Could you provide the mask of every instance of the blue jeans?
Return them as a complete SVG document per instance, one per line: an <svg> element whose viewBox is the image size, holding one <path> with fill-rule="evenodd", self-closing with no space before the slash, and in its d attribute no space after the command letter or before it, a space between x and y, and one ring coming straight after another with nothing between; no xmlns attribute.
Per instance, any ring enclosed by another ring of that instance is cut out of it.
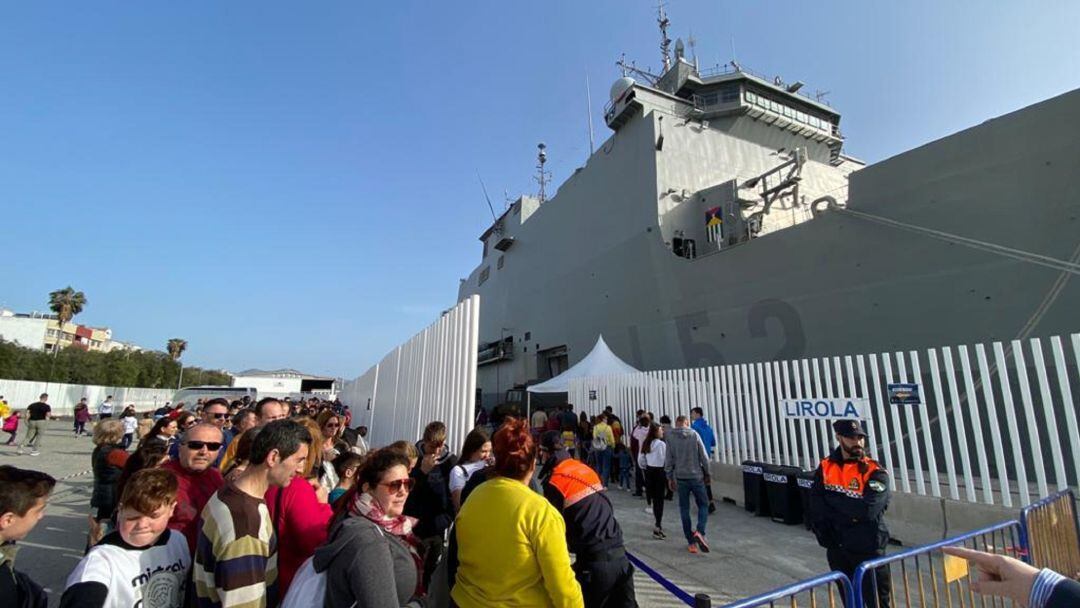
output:
<svg viewBox="0 0 1080 608"><path fill-rule="evenodd" d="M692 542L693 529L691 528L690 513L690 494L693 494L697 508L697 523L696 530L703 535L706 533L706 527L708 516L708 501L703 480L687 480L679 479L677 483L677 488L679 507L683 530L688 543Z"/></svg>
<svg viewBox="0 0 1080 608"><path fill-rule="evenodd" d="M612 455L612 449L609 447L601 451L597 451L597 462L599 469L599 475L604 487L607 487L611 475Z"/></svg>

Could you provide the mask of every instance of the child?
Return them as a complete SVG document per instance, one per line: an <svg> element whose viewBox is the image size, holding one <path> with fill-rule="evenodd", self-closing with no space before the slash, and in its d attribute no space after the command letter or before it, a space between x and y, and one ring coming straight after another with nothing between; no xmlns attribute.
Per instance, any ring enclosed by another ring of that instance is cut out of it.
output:
<svg viewBox="0 0 1080 608"><path fill-rule="evenodd" d="M631 481L633 477L633 465L630 451L625 444L620 440L615 447L615 455L619 464L620 477L619 478L619 487L627 491L631 491Z"/></svg>
<svg viewBox="0 0 1080 608"><path fill-rule="evenodd" d="M5 444L6 445L13 445L17 435L19 425L20 413L17 411L12 411L8 417L4 420L2 430L11 436Z"/></svg>
<svg viewBox="0 0 1080 608"><path fill-rule="evenodd" d="M337 475L339 480L337 486L329 493L328 502L332 505L339 498L355 485L356 478L358 469L364 460L364 457L352 452L344 452L333 461L333 466Z"/></svg>
<svg viewBox="0 0 1080 608"><path fill-rule="evenodd" d="M130 406L122 413L121 420L123 424L123 437L121 445L126 451L132 443L138 426L138 422L134 408Z"/></svg>
<svg viewBox="0 0 1080 608"><path fill-rule="evenodd" d="M43 517L49 495L55 484L55 479L44 473L3 465L0 469L0 546L22 540ZM14 569L14 552L0 551L0 606L27 606L33 608L46 608L47 596L43 589L26 575Z"/></svg>
<svg viewBox="0 0 1080 608"><path fill-rule="evenodd" d="M184 605L184 584L191 568L191 557L185 537L179 532L166 528L176 506L178 487L177 478L166 469L143 469L133 475L125 486L118 505L116 530L108 534L86 554L68 578L60 605L82 608L129 608L135 606L152 605L156 608L180 608Z"/></svg>
<svg viewBox="0 0 1080 608"><path fill-rule="evenodd" d="M572 458L576 457L575 455L575 451L577 440L577 435L574 429L574 426L569 424L564 424L562 427L561 438L565 448Z"/></svg>

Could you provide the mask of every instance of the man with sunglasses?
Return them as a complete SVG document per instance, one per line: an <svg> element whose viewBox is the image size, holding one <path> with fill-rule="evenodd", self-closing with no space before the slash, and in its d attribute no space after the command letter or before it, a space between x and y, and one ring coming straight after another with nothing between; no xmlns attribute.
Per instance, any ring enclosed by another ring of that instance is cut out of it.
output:
<svg viewBox="0 0 1080 608"><path fill-rule="evenodd" d="M225 426L229 419L229 402L223 398L215 398L203 404L202 417L203 422L211 424L217 428L222 432L222 440L223 446L227 449L232 439L232 434L225 431ZM219 469L222 457L225 453L225 450L221 450L214 460L212 466Z"/></svg>
<svg viewBox="0 0 1080 608"><path fill-rule="evenodd" d="M167 526L184 534L190 550L194 551L199 531L199 515L212 495L225 484L220 472L211 465L222 451L222 431L215 425L204 423L192 427L183 433L179 442L178 458L169 461L161 467L175 474L179 484L177 504Z"/></svg>

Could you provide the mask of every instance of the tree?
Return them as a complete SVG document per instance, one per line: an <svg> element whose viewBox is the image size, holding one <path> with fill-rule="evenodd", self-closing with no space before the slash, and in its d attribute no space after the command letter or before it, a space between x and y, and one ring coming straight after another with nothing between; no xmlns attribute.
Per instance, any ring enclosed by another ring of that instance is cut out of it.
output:
<svg viewBox="0 0 1080 608"><path fill-rule="evenodd" d="M179 376L177 386L178 391L181 387L183 374L183 365L178 363L180 358L187 345L187 341L179 338L174 338L167 341L167 351L171 359L179 364Z"/></svg>
<svg viewBox="0 0 1080 608"><path fill-rule="evenodd" d="M56 314L59 325L59 333L56 346L54 348L54 355L58 352L63 331L64 325L69 322L77 315L82 312L87 303L85 295L82 291L75 291L70 285L65 288L51 292L49 296L49 307Z"/></svg>
<svg viewBox="0 0 1080 608"><path fill-rule="evenodd" d="M123 351L115 350L107 353L96 351L87 351L77 348L66 348L56 355L37 349L28 348L0 338L0 379L15 380L69 382L80 384L156 388L175 387L177 382L172 375L178 372L173 361L167 353L156 351ZM229 385L232 379L228 374L196 367L186 367L183 371L185 377L194 378L199 385Z"/></svg>

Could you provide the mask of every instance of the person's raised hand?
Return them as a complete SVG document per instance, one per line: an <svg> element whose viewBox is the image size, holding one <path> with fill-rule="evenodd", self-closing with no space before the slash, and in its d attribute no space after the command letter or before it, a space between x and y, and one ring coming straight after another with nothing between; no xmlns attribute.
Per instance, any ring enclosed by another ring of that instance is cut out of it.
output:
<svg viewBox="0 0 1080 608"><path fill-rule="evenodd" d="M992 554L960 547L946 547L941 550L946 554L968 560L979 570L979 577L971 582L971 589L980 594L1012 599L1018 606L1028 607L1032 588L1039 570L1019 560L1006 556Z"/></svg>
<svg viewBox="0 0 1080 608"><path fill-rule="evenodd" d="M426 454L423 458L421 462L421 469L424 474L428 474L436 466L438 457L436 454Z"/></svg>

